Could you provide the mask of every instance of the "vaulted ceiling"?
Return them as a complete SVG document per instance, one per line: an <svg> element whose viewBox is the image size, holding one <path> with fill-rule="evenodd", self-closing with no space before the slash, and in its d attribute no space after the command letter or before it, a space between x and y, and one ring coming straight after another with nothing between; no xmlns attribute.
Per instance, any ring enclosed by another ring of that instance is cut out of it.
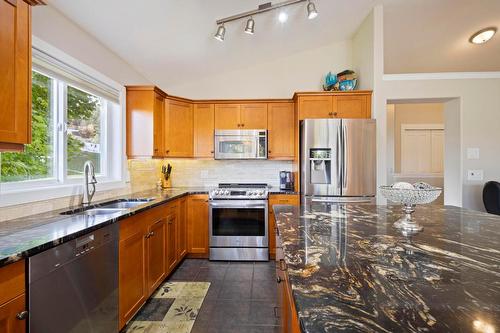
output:
<svg viewBox="0 0 500 333"><path fill-rule="evenodd" d="M289 21L283 24L277 21L278 10L254 17L256 24L254 36L243 33L245 20L228 23L225 43L220 43L213 38L217 19L254 9L266 0L149 0L145 1L127 0L48 0L49 5L54 7L126 61L151 81L161 86L170 86L229 71L243 68L335 42L349 40L376 3L384 3L385 73L461 71L483 71L500 70L500 34L486 44L479 46L470 44L467 40L472 33L486 26L493 25L500 27L500 0L314 0L320 15L314 20L307 20L305 3L285 8L289 15Z"/></svg>
<svg viewBox="0 0 500 333"><path fill-rule="evenodd" d="M306 2L285 8L289 15L289 21L283 24L277 21L278 10L255 16L255 35L243 34L245 20L231 22L226 25L227 30L225 43L221 43L213 38L216 28L216 20L242 12L255 9L266 0L149 0L145 1L127 0L48 0L49 4L57 9L125 60L153 82L159 84L164 83L169 85L208 76L225 71L230 71L284 56L297 52L349 39L372 8L376 0L349 0L348 3L330 0L315 0L319 15L315 20L308 20L306 16Z"/></svg>

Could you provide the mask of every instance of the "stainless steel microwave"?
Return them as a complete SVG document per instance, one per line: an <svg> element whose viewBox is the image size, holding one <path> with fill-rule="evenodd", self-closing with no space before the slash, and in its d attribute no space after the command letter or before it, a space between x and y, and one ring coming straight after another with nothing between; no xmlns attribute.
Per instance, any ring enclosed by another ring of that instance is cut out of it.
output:
<svg viewBox="0 0 500 333"><path fill-rule="evenodd" d="M215 130L215 159L267 159L267 130L263 129L256 130Z"/></svg>

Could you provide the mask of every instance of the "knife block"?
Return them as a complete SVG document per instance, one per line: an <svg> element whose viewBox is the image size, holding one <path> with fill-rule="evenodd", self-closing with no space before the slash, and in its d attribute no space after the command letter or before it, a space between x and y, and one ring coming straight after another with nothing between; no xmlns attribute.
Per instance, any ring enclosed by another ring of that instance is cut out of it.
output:
<svg viewBox="0 0 500 333"><path fill-rule="evenodd" d="M170 177L167 181L163 175L162 174L161 181L161 188L163 189L170 188L172 187L171 183L171 179Z"/></svg>

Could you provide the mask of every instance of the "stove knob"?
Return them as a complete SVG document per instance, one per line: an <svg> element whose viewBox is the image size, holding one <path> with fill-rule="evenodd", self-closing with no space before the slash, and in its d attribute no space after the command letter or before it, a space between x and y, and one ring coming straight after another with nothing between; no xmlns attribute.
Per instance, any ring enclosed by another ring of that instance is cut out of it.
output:
<svg viewBox="0 0 500 333"><path fill-rule="evenodd" d="M224 193L224 195L228 195L231 193L227 190L225 190Z"/></svg>

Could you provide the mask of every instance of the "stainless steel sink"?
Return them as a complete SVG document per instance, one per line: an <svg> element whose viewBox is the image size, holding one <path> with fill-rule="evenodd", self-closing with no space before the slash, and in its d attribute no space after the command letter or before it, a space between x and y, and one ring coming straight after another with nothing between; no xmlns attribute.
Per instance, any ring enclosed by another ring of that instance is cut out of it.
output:
<svg viewBox="0 0 500 333"><path fill-rule="evenodd" d="M121 199L103 203L87 207L78 208L60 213L62 215L102 215L113 214L121 212L142 205L146 203L154 200L154 198L138 198L134 199Z"/></svg>
<svg viewBox="0 0 500 333"><path fill-rule="evenodd" d="M126 211L128 209L122 208L92 208L94 209L89 209L76 214L83 215L88 215L92 216L99 215L107 215L119 213Z"/></svg>
<svg viewBox="0 0 500 333"><path fill-rule="evenodd" d="M116 208L127 209L137 207L137 206L145 204L147 202L141 201L118 201L120 202L115 202L108 204L104 204L100 207L107 208Z"/></svg>

